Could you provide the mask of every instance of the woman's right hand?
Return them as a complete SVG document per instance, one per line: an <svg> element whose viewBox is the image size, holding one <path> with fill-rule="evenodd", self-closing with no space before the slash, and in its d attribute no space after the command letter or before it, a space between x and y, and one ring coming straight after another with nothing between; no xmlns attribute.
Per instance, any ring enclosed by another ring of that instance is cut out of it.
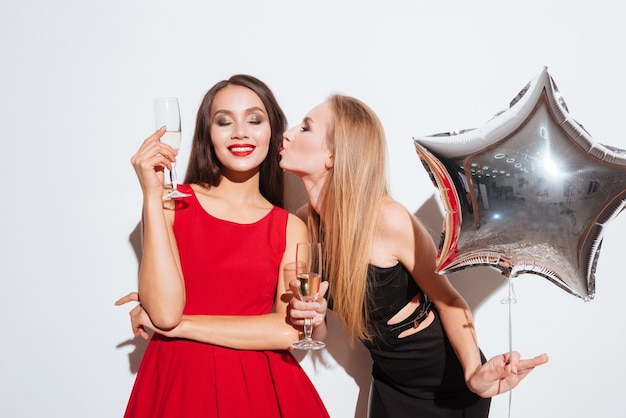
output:
<svg viewBox="0 0 626 418"><path fill-rule="evenodd" d="M485 398L495 396L513 389L531 372L537 367L548 362L548 357L545 353L530 359L521 359L520 353L516 351L512 351L494 357L477 368L467 380L468 387L480 396Z"/></svg>
<svg viewBox="0 0 626 418"><path fill-rule="evenodd" d="M323 323L326 315L327 307L327 302L324 296L328 288L328 282L324 281L320 284L319 293L314 301L306 302L301 300L299 296L299 289L300 283L296 278L289 283L290 290L294 296L289 303L289 320L294 325L303 326L305 317L312 320L312 324L314 327Z"/></svg>
<svg viewBox="0 0 626 418"><path fill-rule="evenodd" d="M289 286L292 293L294 295L289 303L288 318L292 325L303 326L305 318L311 318L311 322L313 326L312 336L314 339L321 340L325 339L327 332L326 323L325 319L328 307L327 301L324 297L328 289L328 281L323 281L320 285L318 296L315 301L307 302L303 301L298 297L300 282L296 279L289 282Z"/></svg>
<svg viewBox="0 0 626 418"><path fill-rule="evenodd" d="M171 169L171 163L176 161L177 150L166 144L160 142L160 139L166 131L164 126L144 140L138 151L131 158L131 162L139 180L144 195L158 195L160 198L163 194L164 174L164 168Z"/></svg>

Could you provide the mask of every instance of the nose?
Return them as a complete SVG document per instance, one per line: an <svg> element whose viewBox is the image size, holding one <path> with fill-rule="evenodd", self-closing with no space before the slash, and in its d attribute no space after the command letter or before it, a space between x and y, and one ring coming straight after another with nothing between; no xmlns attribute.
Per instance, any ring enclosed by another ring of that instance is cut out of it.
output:
<svg viewBox="0 0 626 418"><path fill-rule="evenodd" d="M283 133L283 141L292 142L294 139L294 132L296 128L297 127L293 127L291 128L290 128Z"/></svg>
<svg viewBox="0 0 626 418"><path fill-rule="evenodd" d="M233 131L232 135L232 139L240 139L247 138L248 136L246 123L236 122Z"/></svg>

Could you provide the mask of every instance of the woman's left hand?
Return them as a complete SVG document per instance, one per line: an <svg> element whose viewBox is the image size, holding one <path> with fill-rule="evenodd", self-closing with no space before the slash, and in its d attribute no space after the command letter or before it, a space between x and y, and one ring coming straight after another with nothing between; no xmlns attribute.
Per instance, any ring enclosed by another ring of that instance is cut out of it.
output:
<svg viewBox="0 0 626 418"><path fill-rule="evenodd" d="M145 311L140 303L132 309L129 313L131 320L131 325L133 333L136 337L140 337L146 340L150 338L150 335L146 329L153 331L157 329L152 323L148 315ZM140 302L139 295L137 292L132 292L115 301L115 305L120 306L126 303L133 302Z"/></svg>
<svg viewBox="0 0 626 418"><path fill-rule="evenodd" d="M476 369L467 382L469 388L480 396L486 398L494 396L511 390L517 386L534 368L548 362L548 357L545 353L530 359L520 359L520 353L514 351L493 357L487 362Z"/></svg>

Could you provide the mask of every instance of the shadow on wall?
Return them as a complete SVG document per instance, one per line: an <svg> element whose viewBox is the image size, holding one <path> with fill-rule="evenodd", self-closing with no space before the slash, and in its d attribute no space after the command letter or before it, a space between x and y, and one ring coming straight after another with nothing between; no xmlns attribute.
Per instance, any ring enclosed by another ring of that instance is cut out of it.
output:
<svg viewBox="0 0 626 418"><path fill-rule="evenodd" d="M300 179L295 175L290 172L285 172L285 205L286 209L293 213L294 213L302 206L308 202L308 198L306 192Z"/></svg>
<svg viewBox="0 0 626 418"><path fill-rule="evenodd" d="M500 287L506 284L507 279L493 268L480 266L478 267L473 267L457 272L448 275L449 280L466 301L473 312ZM443 217L434 194L413 214L422 222L430 233L436 245L439 244L441 232L443 227Z"/></svg>
<svg viewBox="0 0 626 418"><path fill-rule="evenodd" d="M327 322L328 332L325 340L326 344L326 349L322 351L313 351L309 352L297 351L292 352L295 358L300 362L308 355L311 356L311 362L316 370L318 366L323 369L331 370L339 367L349 376L353 379L358 388L358 395L356 401L353 418L366 418L369 399L369 394L371 382L371 366L372 362L369 352L359 340L355 341L351 348L345 328L342 322L332 311L328 311L327 318ZM327 359L329 354L337 365L331 364Z"/></svg>
<svg viewBox="0 0 626 418"><path fill-rule="evenodd" d="M129 360L129 371L133 374L137 374L138 371L149 340L145 340L139 337L135 337L135 338L127 340L117 345L116 348L119 349L128 346L133 346L134 350L128 354ZM152 336L152 333L149 334Z"/></svg>
<svg viewBox="0 0 626 418"><path fill-rule="evenodd" d="M129 369L132 374L136 374L137 373L142 359L148 343L148 341L136 336L135 338L124 341L118 344L115 348L119 349L128 346L133 346L135 349L128 353L129 360ZM139 266L139 261L141 258L141 225L139 222L129 235L129 242L135 254ZM128 311L130 311L134 305L128 304ZM119 308L120 309L124 309L126 305ZM128 326L130 327L130 320L129 318ZM152 335L150 331L150 336Z"/></svg>

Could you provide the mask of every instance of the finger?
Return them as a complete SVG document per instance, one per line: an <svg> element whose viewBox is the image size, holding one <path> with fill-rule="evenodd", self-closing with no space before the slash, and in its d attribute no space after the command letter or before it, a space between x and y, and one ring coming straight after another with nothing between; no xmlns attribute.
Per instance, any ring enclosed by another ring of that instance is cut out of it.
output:
<svg viewBox="0 0 626 418"><path fill-rule="evenodd" d="M532 359L535 365L541 365L547 363L549 360L549 356L545 353L542 354L537 356Z"/></svg>
<svg viewBox="0 0 626 418"><path fill-rule="evenodd" d="M319 313L323 313L325 315L328 308L327 300L324 298L322 298L317 301L318 302L320 306L317 310Z"/></svg>
<svg viewBox="0 0 626 418"><path fill-rule="evenodd" d="M115 306L120 306L126 303L133 301L139 302L139 296L137 292L132 292L122 297L115 302Z"/></svg>
<svg viewBox="0 0 626 418"><path fill-rule="evenodd" d="M311 303L298 301L291 304L290 312L290 316L295 319L312 318L317 314L316 309L317 304L313 302Z"/></svg>
<svg viewBox="0 0 626 418"><path fill-rule="evenodd" d="M539 355L531 359L527 359L521 360L519 362L518 368L521 370L529 369L533 369L533 368L544 364L548 362L549 358L546 353Z"/></svg>
<svg viewBox="0 0 626 418"><path fill-rule="evenodd" d="M309 311L315 314L317 310L321 308L321 305L319 301L310 301L308 302L299 300L299 299L294 298L290 301L290 305L292 310L299 311Z"/></svg>
<svg viewBox="0 0 626 418"><path fill-rule="evenodd" d="M174 161L178 152L176 149L167 144L160 142L161 138L165 134L165 129L164 127L154 132L154 133L144 140L136 154L131 157L131 163L136 166L140 161L153 156L165 156L167 160Z"/></svg>
<svg viewBox="0 0 626 418"><path fill-rule="evenodd" d="M300 281L296 279L289 281L289 287L293 295L296 295L296 297L299 297Z"/></svg>
<svg viewBox="0 0 626 418"><path fill-rule="evenodd" d="M305 319L311 319L313 324L319 324L323 319L318 316L315 311L305 310L298 310L290 309L289 319L292 324L298 326L303 326Z"/></svg>
<svg viewBox="0 0 626 418"><path fill-rule="evenodd" d="M160 143L160 138L164 135L165 131L164 127L157 130L152 134L144 140L140 146L138 152L133 157L134 159L136 155L140 154L145 150L154 144L159 143Z"/></svg>
<svg viewBox="0 0 626 418"><path fill-rule="evenodd" d="M509 355L508 354L503 354L492 357L487 363L479 368L479 369L488 380L499 380L503 378L509 373L510 367L508 363L508 359Z"/></svg>
<svg viewBox="0 0 626 418"><path fill-rule="evenodd" d="M173 161L176 161L176 157L178 153L177 150L168 145L157 141L141 147L131 159L131 163L135 166L145 166L149 168L157 164L162 165L168 164Z"/></svg>
<svg viewBox="0 0 626 418"><path fill-rule="evenodd" d="M143 144L148 144L154 142L159 142L162 136L165 134L166 130L166 125L158 129L157 129L157 130L147 138L145 139Z"/></svg>
<svg viewBox="0 0 626 418"><path fill-rule="evenodd" d="M507 363L510 367L508 368L512 374L517 374L518 370L518 366L520 361L520 353L516 351L511 351L513 352L508 353Z"/></svg>
<svg viewBox="0 0 626 418"><path fill-rule="evenodd" d="M322 281L319 288L319 297L322 298L326 293L328 289L329 285L328 281Z"/></svg>
<svg viewBox="0 0 626 418"><path fill-rule="evenodd" d="M145 330L143 326L138 326L138 327L134 329L134 335L137 337L139 337L145 340L147 340L149 339L149 335Z"/></svg>
<svg viewBox="0 0 626 418"><path fill-rule="evenodd" d="M312 325L315 326L321 325L321 324L325 322L325 315L321 314L317 314L312 320Z"/></svg>
<svg viewBox="0 0 626 418"><path fill-rule="evenodd" d="M159 129L149 138L150 140L147 144L155 143L160 145L164 149L168 150L167 154L169 155L170 159L173 157L175 161L175 157L178 153L178 150L167 143L161 142L161 138L162 138L166 131L166 127L164 126Z"/></svg>
<svg viewBox="0 0 626 418"><path fill-rule="evenodd" d="M138 326L142 325L142 316L144 313L143 307L140 304L136 306L129 312L130 319L131 317L131 322L133 326Z"/></svg>
<svg viewBox="0 0 626 418"><path fill-rule="evenodd" d="M290 318L293 320L298 320L303 319L303 311L292 306L290 306L289 313Z"/></svg>

